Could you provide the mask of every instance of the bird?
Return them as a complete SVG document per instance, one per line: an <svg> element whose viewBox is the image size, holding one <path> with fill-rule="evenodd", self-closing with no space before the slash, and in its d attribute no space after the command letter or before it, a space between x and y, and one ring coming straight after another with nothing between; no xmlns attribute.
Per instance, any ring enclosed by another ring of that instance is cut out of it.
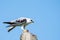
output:
<svg viewBox="0 0 60 40"><path fill-rule="evenodd" d="M8 32L9 32L13 29L18 26L20 26L22 30L25 30L26 26L32 23L34 23L34 21L30 18L25 17L22 17L18 18L14 20L8 22L4 22L2 23L9 24L7 27L8 27Z"/></svg>

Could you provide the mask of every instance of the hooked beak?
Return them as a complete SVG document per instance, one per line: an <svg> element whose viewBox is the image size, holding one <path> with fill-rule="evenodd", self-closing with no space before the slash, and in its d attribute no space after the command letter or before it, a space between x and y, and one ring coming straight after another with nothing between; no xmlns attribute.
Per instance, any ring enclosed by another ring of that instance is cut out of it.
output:
<svg viewBox="0 0 60 40"><path fill-rule="evenodd" d="M34 21L31 22L34 23Z"/></svg>
<svg viewBox="0 0 60 40"><path fill-rule="evenodd" d="M34 23L34 21L31 22Z"/></svg>

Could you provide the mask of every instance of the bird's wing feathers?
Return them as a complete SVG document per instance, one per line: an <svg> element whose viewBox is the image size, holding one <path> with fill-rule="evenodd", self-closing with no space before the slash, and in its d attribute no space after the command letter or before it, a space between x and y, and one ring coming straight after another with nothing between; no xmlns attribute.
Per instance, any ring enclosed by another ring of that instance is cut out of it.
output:
<svg viewBox="0 0 60 40"><path fill-rule="evenodd" d="M17 24L14 22L4 22L2 23L11 24Z"/></svg>
<svg viewBox="0 0 60 40"><path fill-rule="evenodd" d="M21 20L16 20L16 22L21 23L26 23L26 19L21 19L23 20L19 19Z"/></svg>
<svg viewBox="0 0 60 40"><path fill-rule="evenodd" d="M21 24L22 23L24 22L25 24L27 20L25 19L21 20Z"/></svg>

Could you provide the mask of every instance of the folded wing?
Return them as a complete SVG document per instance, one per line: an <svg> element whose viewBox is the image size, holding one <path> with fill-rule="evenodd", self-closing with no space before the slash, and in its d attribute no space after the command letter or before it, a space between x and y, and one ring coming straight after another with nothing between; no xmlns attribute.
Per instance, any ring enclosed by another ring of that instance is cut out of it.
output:
<svg viewBox="0 0 60 40"><path fill-rule="evenodd" d="M2 23L9 24L15 24L17 23L11 22L4 22Z"/></svg>

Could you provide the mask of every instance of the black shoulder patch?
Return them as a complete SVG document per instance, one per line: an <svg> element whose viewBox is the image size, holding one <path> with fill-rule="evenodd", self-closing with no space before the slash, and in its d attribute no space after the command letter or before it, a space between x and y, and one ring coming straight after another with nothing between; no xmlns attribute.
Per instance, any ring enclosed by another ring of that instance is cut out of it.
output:
<svg viewBox="0 0 60 40"><path fill-rule="evenodd" d="M22 22L20 23L24 22L25 24L27 20L25 19L24 19L20 21Z"/></svg>

